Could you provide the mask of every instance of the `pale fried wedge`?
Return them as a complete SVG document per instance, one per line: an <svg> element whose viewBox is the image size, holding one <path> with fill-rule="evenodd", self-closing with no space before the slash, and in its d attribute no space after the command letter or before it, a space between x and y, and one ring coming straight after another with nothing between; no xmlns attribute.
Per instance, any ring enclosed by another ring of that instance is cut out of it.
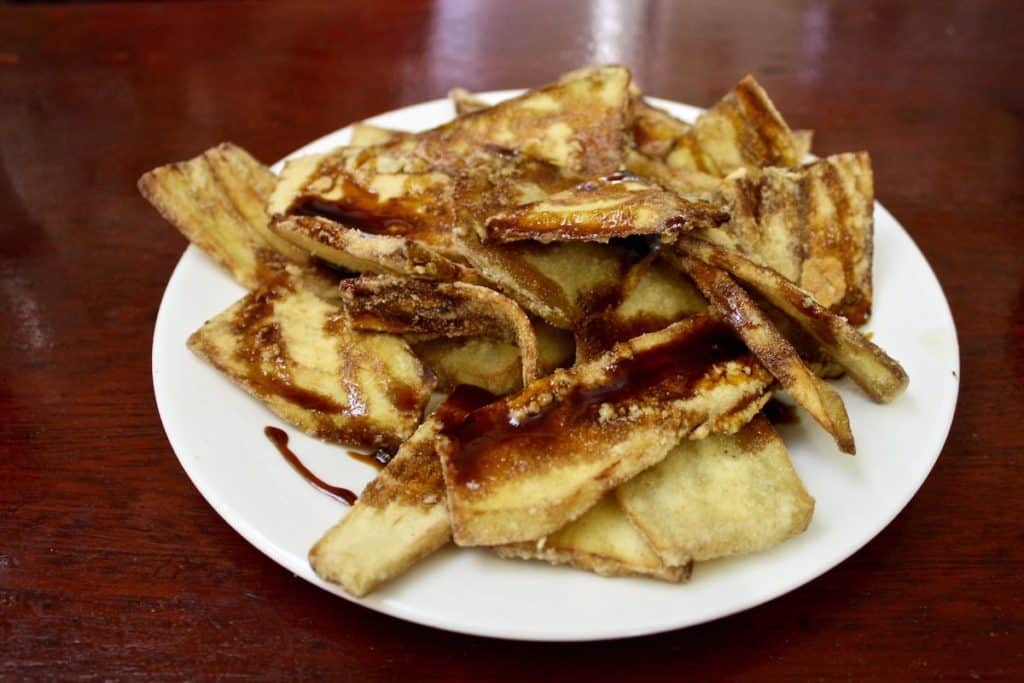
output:
<svg viewBox="0 0 1024 683"><path fill-rule="evenodd" d="M304 158L287 164L270 203L272 212L293 214L312 212L328 216L359 230L404 239L443 256L455 254L482 277L532 313L557 326L569 329L584 313L588 302L616 285L628 255L621 249L588 244L545 245L529 244L501 246L483 245L477 237L487 217L507 206L533 201L577 184L578 180L545 162L491 148L480 148L464 156L454 155L436 146L436 141L424 145L433 156L418 156L428 170L433 163L450 169L444 172L380 174L377 167L404 163L406 140L395 145L366 148L356 153L349 148L332 153L330 159ZM423 175L438 180L429 193L420 185ZM397 194L381 194L385 188ZM371 192L376 181L379 192ZM381 180L386 175L393 180Z"/></svg>
<svg viewBox="0 0 1024 683"><path fill-rule="evenodd" d="M662 461L616 489L616 496L629 517L665 563L678 565L691 559L698 561L765 550L805 530L813 515L814 500L807 492L793 467L784 443L767 419L760 415L734 435L712 435L700 440L684 440Z"/></svg>
<svg viewBox="0 0 1024 683"><path fill-rule="evenodd" d="M849 324L847 320L830 312L815 301L811 294L795 285L769 268L758 265L739 253L700 239L682 235L675 247L709 264L727 271L757 291L770 302L792 318L820 344L826 353L847 370L850 376L874 400L885 403L893 400L904 391L909 381L906 373L898 363Z"/></svg>
<svg viewBox="0 0 1024 683"><path fill-rule="evenodd" d="M575 187L532 203L505 210L488 218L484 229L489 240L503 242L530 240L544 243L554 241L582 241L605 242L614 237L653 234L718 226L729 217L710 203L698 200L689 200L628 172L618 173L587 181Z"/></svg>
<svg viewBox="0 0 1024 683"><path fill-rule="evenodd" d="M515 343L518 347L524 386L539 377L537 341L530 320L514 301L488 288L470 284L434 282L387 276L348 278L339 284L340 298L356 328L403 334L437 334L447 337L487 337Z"/></svg>
<svg viewBox="0 0 1024 683"><path fill-rule="evenodd" d="M868 153L839 154L792 169L771 168L738 170L722 182L721 193L732 218L723 228L734 237L742 250L810 292L818 302L856 325L864 324L870 315L872 295L871 272L873 233L873 178Z"/></svg>
<svg viewBox="0 0 1024 683"><path fill-rule="evenodd" d="M691 276L701 291L771 373L835 440L841 451L851 454L855 452L854 440L845 407L840 396L832 387L813 374L790 343L786 340L745 291L723 270L710 266L694 257L682 255L677 258L680 266Z"/></svg>
<svg viewBox="0 0 1024 683"><path fill-rule="evenodd" d="M466 338L441 338L411 343L418 359L437 376L438 390L449 391L462 383L482 388L499 397L522 389L522 367L519 350L515 344L482 337ZM535 319L533 325L537 340L538 362L541 376L572 363L574 353L574 345L572 335L566 331L555 328Z"/></svg>
<svg viewBox="0 0 1024 683"><path fill-rule="evenodd" d="M596 573L603 576L648 576L674 582L686 581L690 576L693 562L685 560L673 566L664 563L624 514L614 494L608 494L578 519L540 540L494 547L500 557L543 560L555 564L564 564Z"/></svg>
<svg viewBox="0 0 1024 683"><path fill-rule="evenodd" d="M439 429L447 421L460 421L472 409L491 399L486 393L463 389L450 396L416 431L399 449L394 458L365 489L352 509L314 545L309 554L310 565L321 578L341 585L350 593L357 596L365 595L383 583L399 575L419 560L445 545L452 537L445 498L444 483L436 450Z"/></svg>
<svg viewBox="0 0 1024 683"><path fill-rule="evenodd" d="M223 372L285 420L309 434L334 442L371 447L395 447L413 432L430 395L432 382L406 343L393 335L364 333L351 329L343 309L326 302L291 279L281 279L276 284L258 289L206 323L188 339L189 348Z"/></svg>
<svg viewBox="0 0 1024 683"><path fill-rule="evenodd" d="M268 202L268 212L273 220L288 215L319 215L368 233L410 237L442 249L448 245L448 236L455 221L453 198L455 179L446 172L436 169L434 161L422 155L417 136L409 136L387 144L364 147L343 147L325 155L311 155L286 162Z"/></svg>
<svg viewBox="0 0 1024 683"><path fill-rule="evenodd" d="M309 260L307 254L268 230L264 204L275 181L273 174L244 150L230 143L224 143L189 161L162 166L143 175L138 182L139 191L167 220L229 272L236 281L251 289L277 276L289 261L302 264Z"/></svg>
<svg viewBox="0 0 1024 683"><path fill-rule="evenodd" d="M543 378L516 394L473 413L465 423L450 431L451 443L440 451L455 539L459 545L493 545L534 540L555 531L584 513L612 488L662 459L685 435L706 433L721 416L742 410L753 401L762 400L771 377L724 324L705 316L679 322L662 331L638 337L591 362Z"/></svg>
<svg viewBox="0 0 1024 683"><path fill-rule="evenodd" d="M722 99L698 118L692 131L680 137L667 159L670 165L723 176L740 167L793 166L800 162L798 150L791 131L765 92L752 76L747 76Z"/></svg>
<svg viewBox="0 0 1024 683"><path fill-rule="evenodd" d="M424 244L405 237L373 234L350 228L324 218L313 216L289 216L274 220L270 225L273 230L297 246L328 263L357 272L402 275L433 280L478 282L482 279L469 268L447 258Z"/></svg>

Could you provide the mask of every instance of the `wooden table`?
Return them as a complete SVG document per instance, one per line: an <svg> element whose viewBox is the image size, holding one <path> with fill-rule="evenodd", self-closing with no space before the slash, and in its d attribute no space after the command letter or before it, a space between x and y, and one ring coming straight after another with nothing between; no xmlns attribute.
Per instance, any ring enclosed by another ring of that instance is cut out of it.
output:
<svg viewBox="0 0 1024 683"><path fill-rule="evenodd" d="M257 4L211 3L0 7L0 576L0 678L246 675L273 678L345 677L362 680L677 677L972 678L1023 677L1021 455L1024 445L1024 88L1023 14L1019 3L813 2L425 2L378 0L374 2ZM134 181L144 170L231 139L269 161L326 132L374 113L444 95L451 86L485 89L538 84L571 67L594 61L622 61L651 94L708 105L748 70L758 76L793 126L814 128L820 153L866 148L873 156L879 198L907 227L937 272L953 307L962 347L962 394L948 444L921 492L884 532L839 568L770 604L703 626L625 642L568 645L504 642L445 633L372 613L298 580L250 546L216 515L185 477L165 439L154 405L150 376L151 334L160 296L185 243L137 194Z"/></svg>

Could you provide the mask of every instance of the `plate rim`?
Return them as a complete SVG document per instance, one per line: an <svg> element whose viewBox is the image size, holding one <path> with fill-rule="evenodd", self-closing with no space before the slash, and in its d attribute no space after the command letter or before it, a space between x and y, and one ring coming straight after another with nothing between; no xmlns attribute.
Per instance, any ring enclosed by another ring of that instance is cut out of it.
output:
<svg viewBox="0 0 1024 683"><path fill-rule="evenodd" d="M158 354L168 336L162 329L167 326L169 294L178 272L189 267L189 260L205 255L196 245L188 244L167 280L154 325L151 355L151 371L155 400L163 431L180 465L197 491L222 519L251 545L286 570L314 585L348 601L385 615L422 625L467 635L535 642L581 642L632 638L686 628L730 616L773 601L817 579L851 557L888 528L916 495L932 471L947 442L959 397L961 362L958 332L948 298L930 262L904 226L876 199L873 210L886 216L907 240L922 262L942 299L941 303L952 333L952 357L955 365L952 398L942 420L944 425L937 449L920 475L880 527L866 532L854 543L851 551L821 565L809 575L802 575L768 598L754 597L697 619L678 618L670 623L659 623L644 627L630 627L572 634L529 633L517 628L482 627L428 614L403 605L353 596L315 576L307 563L300 572L291 566L292 554L274 543L230 504L215 495L215 488L192 461L181 455L183 446L168 427L168 407L161 397ZM351 123L305 144L271 165L276 172L284 162L350 133ZM380 113L362 121L372 123L389 116L413 115L410 110L435 108L449 102L448 98L437 98ZM647 100L655 106L685 110L684 119L704 110L692 105L662 98L646 96ZM506 89L475 93L491 103L520 94L524 89Z"/></svg>

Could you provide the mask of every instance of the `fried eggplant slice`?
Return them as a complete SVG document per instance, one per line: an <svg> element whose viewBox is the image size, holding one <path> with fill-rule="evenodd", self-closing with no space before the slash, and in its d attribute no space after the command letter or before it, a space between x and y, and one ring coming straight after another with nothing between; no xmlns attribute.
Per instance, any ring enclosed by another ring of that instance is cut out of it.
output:
<svg viewBox="0 0 1024 683"><path fill-rule="evenodd" d="M444 485L436 448L440 428L447 422L461 420L473 409L494 399L488 393L468 388L457 390L434 411L401 446L393 459L364 490L351 510L314 545L309 554L309 561L317 575L325 580L342 585L351 595L362 596L401 574L419 560L447 544L451 537Z"/></svg>
<svg viewBox="0 0 1024 683"><path fill-rule="evenodd" d="M664 562L670 565L762 551L804 531L813 516L814 499L808 494L793 466L784 443L770 422L763 416L758 416L735 435L715 434L699 440L684 440L662 461L619 487L615 495L628 516Z"/></svg>
<svg viewBox="0 0 1024 683"><path fill-rule="evenodd" d="M433 280L481 283L481 278L468 267L444 256L427 246L409 238L391 235L378 235L347 227L333 221L315 216L287 216L273 222L271 227L274 231L318 258L332 265L356 272L398 275Z"/></svg>
<svg viewBox="0 0 1024 683"><path fill-rule="evenodd" d="M800 160L792 132L762 88L753 77L748 75L717 103L698 117L692 131L680 137L666 160L671 165L723 177L740 167L795 166Z"/></svg>
<svg viewBox="0 0 1024 683"><path fill-rule="evenodd" d="M657 253L652 253L629 269L624 278L618 300L604 310L587 317L575 330L577 357L578 361L590 360L609 350L616 344L644 334L662 329L683 318L706 312L707 301L685 275L659 258Z"/></svg>
<svg viewBox="0 0 1024 683"><path fill-rule="evenodd" d="M830 312L815 301L813 296L771 269L755 263L741 254L704 240L684 235L679 238L675 248L718 268L725 270L749 286L795 321L815 339L825 352L847 371L852 379L875 401L887 403L899 396L906 388L909 378L901 365L864 336L845 319Z"/></svg>
<svg viewBox="0 0 1024 683"><path fill-rule="evenodd" d="M276 192L288 196L271 211L321 214L364 232L404 238L444 257L455 256L530 312L559 327L570 328L582 315L590 299L615 286L628 256L623 249L584 244L548 245L533 244L483 245L478 236L488 216L507 207L536 200L579 183L551 164L497 149L480 149L461 158L446 158L440 153L429 162L451 166L451 174L431 171L428 175L438 179L435 192L420 194L402 181L387 198L363 189L372 186L376 165L383 164L385 156L398 154L379 148L366 148L363 166L343 160L349 151L336 151L334 162L298 160L286 166ZM333 177L345 178L340 195L333 187ZM289 220L279 215L274 224Z"/></svg>
<svg viewBox="0 0 1024 683"><path fill-rule="evenodd" d="M408 237L442 250L450 244L449 234L455 219L453 197L455 180L450 174L434 169L434 163L420 152L417 136L411 136L387 144L364 147L343 147L326 154L301 157L286 162L268 202L268 211L274 223L290 215L317 215L368 233Z"/></svg>
<svg viewBox="0 0 1024 683"><path fill-rule="evenodd" d="M490 217L484 226L488 240L502 242L529 240L544 243L555 241L578 241L607 242L614 237L657 234L718 226L730 217L709 202L689 200L628 172L617 173L585 182L569 190L549 196L536 202L508 209Z"/></svg>
<svg viewBox="0 0 1024 683"><path fill-rule="evenodd" d="M190 349L225 374L286 421L309 434L332 442L376 448L398 446L416 427L431 393L432 381L405 341L392 335L360 332L351 328L344 310L321 299L294 280L280 279L276 284L259 288L205 324L187 340Z"/></svg>
<svg viewBox="0 0 1024 683"><path fill-rule="evenodd" d="M442 144L428 132L373 147L343 147L328 154L297 158L286 164L268 204L274 223L288 216L316 214L362 232L408 238L445 256L455 256L454 241L460 231L476 232L489 215L505 207L533 201L575 185L580 179L553 165L506 148L490 145L471 147L459 152Z"/></svg>
<svg viewBox="0 0 1024 683"><path fill-rule="evenodd" d="M171 164L151 170L139 179L138 186L141 193L163 217L210 256L244 287L251 289L278 277L287 263L306 264L309 255L270 231L265 206L267 197L276 182L273 173L241 148L230 143L223 143L188 161Z"/></svg>
<svg viewBox="0 0 1024 683"><path fill-rule="evenodd" d="M437 390L449 391L462 384L479 387L497 396L503 396L521 389L523 376L519 348L514 344L484 337L455 338L442 338L410 342L419 360L437 377ZM575 351L572 334L552 327L538 320L532 320L537 341L539 375L546 375L556 369L571 364Z"/></svg>
<svg viewBox="0 0 1024 683"><path fill-rule="evenodd" d="M453 154L461 154L475 147L494 145L515 150L586 176L594 176L612 173L619 168L626 141L626 129L630 106L629 89L631 80L629 70L620 66L605 66L592 69L573 78L528 92L490 107L460 116L449 123L422 134L424 140L447 149Z"/></svg>
<svg viewBox="0 0 1024 683"><path fill-rule="evenodd" d="M473 412L463 423L447 430L448 445L440 450L455 541L460 545L497 545L538 539L577 519L607 492L663 458L684 436L705 434L722 416L742 410L752 402L763 401L772 379L724 323L708 317L696 317L622 344L594 361L553 373L513 395Z"/></svg>
<svg viewBox="0 0 1024 683"><path fill-rule="evenodd" d="M818 302L856 325L865 323L870 315L872 297L873 181L870 159L866 152L834 155L793 169L771 168L738 170L723 181L721 193L732 218L723 228L735 238L743 253L754 257L812 294Z"/></svg>
<svg viewBox="0 0 1024 683"><path fill-rule="evenodd" d="M614 494L608 494L578 519L540 540L495 547L495 553L504 558L543 560L553 564L562 564L593 572L603 576L648 576L674 582L681 582L690 578L693 562L685 561L672 565L665 564L625 515Z"/></svg>
<svg viewBox="0 0 1024 683"><path fill-rule="evenodd" d="M762 363L802 407L806 409L823 428L831 434L842 452L855 453L854 439L842 399L832 387L813 374L803 362L799 354L770 321L746 292L724 270L708 265L696 258L683 255L678 257L678 263L693 279L697 286Z"/></svg>
<svg viewBox="0 0 1024 683"><path fill-rule="evenodd" d="M341 300L349 314L354 328L401 334L438 334L445 337L486 337L514 343L518 346L524 386L539 377L537 341L529 318L514 301L488 288L464 283L443 283L387 276L347 278L339 284Z"/></svg>

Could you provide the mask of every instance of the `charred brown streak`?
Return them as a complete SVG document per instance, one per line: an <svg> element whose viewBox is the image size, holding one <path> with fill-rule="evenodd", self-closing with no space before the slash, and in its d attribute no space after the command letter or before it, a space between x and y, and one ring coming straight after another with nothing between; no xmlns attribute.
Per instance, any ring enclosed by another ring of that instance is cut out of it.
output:
<svg viewBox="0 0 1024 683"><path fill-rule="evenodd" d="M475 410L457 424L444 423L441 433L453 442L452 458L460 485L478 479L486 451L515 442L517 452L544 452L549 444L572 426L586 420L596 420L595 414L603 403L617 404L641 395L660 400L690 397L694 385L713 364L736 358L746 353L746 348L726 324L707 318L683 337L612 363L606 370L604 380L593 386L576 386L567 396L555 401L536 414L517 420L512 417L508 398Z"/></svg>
<svg viewBox="0 0 1024 683"><path fill-rule="evenodd" d="M323 481L308 469L288 446L289 436L284 430L271 426L265 426L264 433L268 439L274 444L278 451L300 476L304 478L309 484L336 499L352 506L357 500L357 495L347 488L335 486Z"/></svg>

